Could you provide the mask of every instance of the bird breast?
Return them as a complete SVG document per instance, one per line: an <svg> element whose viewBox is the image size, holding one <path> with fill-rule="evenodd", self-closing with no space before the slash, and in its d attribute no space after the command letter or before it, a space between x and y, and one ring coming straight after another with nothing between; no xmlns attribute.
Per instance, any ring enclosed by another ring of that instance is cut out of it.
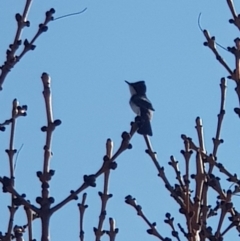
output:
<svg viewBox="0 0 240 241"><path fill-rule="evenodd" d="M134 102L130 100L130 102L129 102L132 109L134 113L135 113L140 116L141 114L140 109L137 105L133 103Z"/></svg>

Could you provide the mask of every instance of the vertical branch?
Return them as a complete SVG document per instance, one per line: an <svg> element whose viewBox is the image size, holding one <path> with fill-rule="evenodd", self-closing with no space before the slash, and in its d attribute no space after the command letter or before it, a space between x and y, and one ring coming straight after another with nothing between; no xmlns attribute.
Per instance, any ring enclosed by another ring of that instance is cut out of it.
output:
<svg viewBox="0 0 240 241"><path fill-rule="evenodd" d="M9 149L6 150L7 153L9 158L10 178L11 186L14 187L14 156L17 151L18 150L14 149L14 138L16 125L16 121L17 117L22 116L26 116L26 114L27 106L19 106L18 100L14 99L12 105L11 125L10 136ZM9 207L10 214L8 226L7 235L7 239L10 239L13 226L14 216L17 209L17 208L14 204L14 194L11 194L11 204Z"/></svg>
<svg viewBox="0 0 240 241"><path fill-rule="evenodd" d="M44 152L43 171L43 175L47 175L48 171L49 173L50 159L52 154L51 151L51 141L53 132L55 128L55 126L53 122L52 103L51 89L50 88L51 80L49 75L45 73L43 73L41 78L42 78L43 85L44 91L43 89L43 94L45 102L46 111L47 119L47 125L45 129L46 133L46 140L44 148ZM48 192L43 192L43 197L48 197Z"/></svg>
<svg viewBox="0 0 240 241"><path fill-rule="evenodd" d="M29 241L32 241L33 240L32 227L33 215L32 210L27 207L24 207L26 213L27 219L27 225L25 226L28 226L28 237Z"/></svg>
<svg viewBox="0 0 240 241"><path fill-rule="evenodd" d="M235 73L236 85L237 85L235 89L236 92L238 97L239 103L240 106L240 39L238 38L237 37L234 41L235 43L235 47L231 48L231 52L234 54L235 58ZM237 112L235 107L235 113L236 111L239 116L239 108Z"/></svg>
<svg viewBox="0 0 240 241"><path fill-rule="evenodd" d="M47 126L45 132L46 130L46 140L44 148L44 152L43 169L43 178L42 182L45 184L49 182L48 181L47 176L49 171L50 159L52 155L51 149L51 143L53 131L55 127L53 122L52 103L51 88L50 90L51 79L49 75L45 73L42 74L43 90L43 95L45 102L46 111L47 115ZM48 189L49 185L42 185L42 198L47 199L49 194Z"/></svg>
<svg viewBox="0 0 240 241"><path fill-rule="evenodd" d="M98 227L96 228L94 228L95 238L96 241L99 241L104 233L104 232L102 229L103 225L106 215L107 212L106 211L107 202L112 196L112 194L108 194L109 179L110 173L110 169L108 168L104 173L104 184L103 193L101 192L99 192L99 196L101 197L101 201L102 205L101 204L101 209L99 217ZM107 161L111 160L112 156L113 148L113 143L111 139L108 139L106 143L106 156L104 157L104 161Z"/></svg>
<svg viewBox="0 0 240 241"><path fill-rule="evenodd" d="M108 139L106 143L106 157L107 155L108 159L111 159L112 158L113 148L113 143L111 139ZM104 174L104 187L103 194L108 194L109 178L110 173L110 169L108 169Z"/></svg>
<svg viewBox="0 0 240 241"><path fill-rule="evenodd" d="M225 109L226 91L226 79L222 77L220 85L221 91L221 97L220 110L218 116L217 128L215 137L211 140L213 140L213 151L212 155L214 159L216 159L217 153L218 148L221 143L223 143L223 141L224 140L220 139L220 135L222 124L223 119L225 114ZM210 162L210 164L208 174L212 173L213 167L214 167L214 163Z"/></svg>
<svg viewBox="0 0 240 241"><path fill-rule="evenodd" d="M11 202L11 206L9 206L10 215L8 224L8 228L6 236L6 240L11 240L11 235L13 227L14 217L15 214L17 210L17 207L14 207L13 200L13 196L12 194Z"/></svg>
<svg viewBox="0 0 240 241"><path fill-rule="evenodd" d="M190 190L189 186L190 182L189 176L190 177L189 169L190 171L189 165L191 157L191 156L193 153L193 152L190 148L189 138L188 138L184 135L180 136L183 138L184 142L185 150L182 150L181 153L183 154L185 161L185 171L184 180L186 187L186 197L184 203L186 206L186 215L187 225L189 233L192 233L192 217L193 209L192 211L193 203L191 202L190 195Z"/></svg>
<svg viewBox="0 0 240 241"><path fill-rule="evenodd" d="M207 203L207 195L205 195L206 189L204 189L204 183L206 180L205 169L203 160L204 156L201 154L206 152L204 142L203 130L202 121L198 116L196 119L196 127L198 136L199 144L199 150L197 150L196 161L196 173L195 180L196 184L195 188L194 207L193 225L196 226L193 228L197 231L199 231L201 226L200 223L200 215L202 207L202 205L206 205Z"/></svg>
<svg viewBox="0 0 240 241"><path fill-rule="evenodd" d="M205 148L204 141L203 130L202 121L199 116L198 118L197 116L196 121L196 128L198 136L200 151L205 153Z"/></svg>
<svg viewBox="0 0 240 241"><path fill-rule="evenodd" d="M108 234L109 238L110 241L115 241L116 234L118 233L118 229L116 228L115 227L115 220L111 218L109 218L110 230L105 232Z"/></svg>
<svg viewBox="0 0 240 241"><path fill-rule="evenodd" d="M240 39L238 38L237 38L233 41L235 41L236 50L235 59L236 73L235 73L236 75L236 79L238 83L240 79Z"/></svg>
<svg viewBox="0 0 240 241"><path fill-rule="evenodd" d="M50 241L50 230L49 232L50 226L49 227L50 223L50 216L51 215L47 214L42 218L41 219L42 230L41 235L42 235L41 237L41 241Z"/></svg>
<svg viewBox="0 0 240 241"><path fill-rule="evenodd" d="M202 120L198 117L196 119L196 126L199 142L199 150L197 151L196 162L196 173L197 171L196 178L196 189L195 198L199 200L198 201L202 202L203 201L202 198L204 196L203 189L203 184L206 178L205 174L205 170L204 161L203 162L204 155L201 153L206 153L204 141L203 130Z"/></svg>
<svg viewBox="0 0 240 241"><path fill-rule="evenodd" d="M17 109L19 105L18 101L15 99L13 102L12 112L12 116L11 121L12 119L11 126L10 136L9 149L7 151L9 158L10 176L10 177L14 183L14 162L13 157L14 159L14 153L15 155L16 151L14 148L14 137L16 122L17 115L18 113L18 109Z"/></svg>
<svg viewBox="0 0 240 241"><path fill-rule="evenodd" d="M198 225L200 222L199 217L202 203L203 191L203 187L205 179L204 166L201 153L197 152L196 159L196 166L197 170L196 171L197 173L195 177L196 185L195 189L194 206L194 212L193 223L194 225Z"/></svg>
<svg viewBox="0 0 240 241"><path fill-rule="evenodd" d="M88 193L84 193L82 197L82 202L78 204L80 215L80 236L79 234L80 241L84 241L84 237L83 222L84 215L85 211L88 206L89 205L85 205L87 194Z"/></svg>
<svg viewBox="0 0 240 241"><path fill-rule="evenodd" d="M46 111L47 119L47 125L41 128L42 131L46 132L46 140L44 149L43 172L38 172L37 174L39 178L42 183L42 197L37 197L37 201L41 206L40 212L39 216L41 217L42 225L42 236L41 241L49 241L49 226L50 218L52 213L50 207L54 200L52 197L49 197L49 182L54 174L54 170L49 170L50 166L50 159L52 155L51 146L52 136L56 126L60 125L62 121L58 120L53 121L52 104L52 100L50 84L51 84L51 79L49 75L45 73L41 75L43 86L43 94L45 102Z"/></svg>
<svg viewBox="0 0 240 241"><path fill-rule="evenodd" d="M190 211L190 205L189 207L190 199L190 191L189 187L190 181L189 176L190 178L189 167L190 160L192 153L192 152L189 147L189 142L190 141L186 140L184 142L185 147L185 151L183 152L182 152L184 156L185 160L185 173L184 180L186 187L186 192L187 196L186 199L187 213L191 212Z"/></svg>

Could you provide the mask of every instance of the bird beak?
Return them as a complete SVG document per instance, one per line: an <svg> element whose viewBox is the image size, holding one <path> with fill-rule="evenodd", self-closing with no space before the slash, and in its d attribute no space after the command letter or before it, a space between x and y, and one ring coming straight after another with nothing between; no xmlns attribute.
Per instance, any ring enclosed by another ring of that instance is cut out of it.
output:
<svg viewBox="0 0 240 241"><path fill-rule="evenodd" d="M125 80L125 82L129 85L131 84L129 82Z"/></svg>

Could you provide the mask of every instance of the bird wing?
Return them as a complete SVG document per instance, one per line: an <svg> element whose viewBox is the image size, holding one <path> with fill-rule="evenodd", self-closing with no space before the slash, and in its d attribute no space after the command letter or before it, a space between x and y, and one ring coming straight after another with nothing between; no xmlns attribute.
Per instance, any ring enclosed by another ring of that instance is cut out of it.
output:
<svg viewBox="0 0 240 241"><path fill-rule="evenodd" d="M151 103L146 96L139 96L135 95L133 96L132 97L132 101L139 107L143 109L149 109L153 111L155 111Z"/></svg>

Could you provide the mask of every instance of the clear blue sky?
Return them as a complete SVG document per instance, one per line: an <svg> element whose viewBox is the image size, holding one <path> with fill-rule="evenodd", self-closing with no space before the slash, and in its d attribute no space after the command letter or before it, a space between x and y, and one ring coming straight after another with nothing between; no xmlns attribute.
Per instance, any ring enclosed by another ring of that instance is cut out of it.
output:
<svg viewBox="0 0 240 241"><path fill-rule="evenodd" d="M18 119L15 146L17 150L24 144L18 158L16 173L16 186L20 193L26 193L33 204L36 197L40 195L40 184L35 173L42 169L43 151L45 136L39 129L46 124L45 110L42 94L42 83L40 77L43 71L49 73L52 78L52 86L54 118L62 120L62 125L54 132L52 149L54 154L50 168L57 171L51 182L51 194L55 199L55 204L81 185L83 175L95 173L102 163L102 158L105 154L105 143L107 138L113 139L116 151L121 140L121 132L129 130L129 124L134 117L128 103L130 93L124 80L130 81L145 80L148 87L148 94L156 111L152 123L154 134L151 140L160 161L173 184L176 178L168 163L170 155L174 155L184 168L184 163L180 151L184 147L180 135L185 134L196 140L195 119L198 115L203 119L205 140L208 153L212 152L212 138L215 134L220 95L219 81L228 74L207 48L203 46L204 38L198 27L197 19L201 11L202 15L201 25L217 37L217 41L224 46L233 46L233 41L239 34L236 28L227 22L232 17L225 1L214 0L190 1L162 1L158 0L144 1L128 0L48 1L34 1L29 16L31 27L24 29L22 37L30 39L35 33L39 23L43 21L46 11L53 7L56 11L55 17L82 10L87 6L87 11L81 15L62 19L49 24L49 30L37 40L35 50L28 53L14 68L8 76L0 94L1 111L0 122L10 117L12 100L16 98L23 104L27 104L29 108L27 117ZM146 147L143 138L139 135L135 135L131 142L134 149L125 152L118 159L118 168L111 173L110 191L113 195L108 204L106 217L113 217L120 231L117 237L117 241L132 240L148 240L155 239L146 233L147 226L136 214L132 208L124 203L124 197L129 194L136 197L150 220L157 222L160 233L164 236L170 236L171 231L163 222L165 212L171 212L177 222L186 223L178 214L178 206L170 197L145 151ZM238 118L233 112L233 108L239 105L234 89L234 82L228 81L226 115L223 125L222 137L224 142L219 151L219 160L231 171L239 170L240 141L239 136L240 127ZM53 216L51 222L51 240L78 240L78 211L77 202L73 201ZM0 3L1 32L0 59L2 64L5 60L5 51L13 39L16 29L15 14L22 11L25 1L8 0ZM98 178L96 188L89 188L87 202L89 206L86 212L85 227L85 240L93 240L93 226L97 226L100 209L100 199L97 192L102 190L102 178ZM1 169L0 176L8 175L8 159L4 151L9 145L9 127L6 132L1 133ZM8 217L7 206L0 217L0 230L5 233ZM17 225L25 224L25 218L20 210L16 217ZM231 55L225 51L220 51L233 68L234 61ZM1 204L9 204L9 195L0 194ZM39 221L35 221L34 238L39 239ZM211 205L215 204L216 193L212 193ZM227 238L232 239L237 235L234 230ZM224 183L223 188L228 189L230 183ZM192 173L195 173L193 157ZM107 221L103 229L109 229ZM106 236L101 240L108 240ZM240 4L236 3L239 10Z"/></svg>

